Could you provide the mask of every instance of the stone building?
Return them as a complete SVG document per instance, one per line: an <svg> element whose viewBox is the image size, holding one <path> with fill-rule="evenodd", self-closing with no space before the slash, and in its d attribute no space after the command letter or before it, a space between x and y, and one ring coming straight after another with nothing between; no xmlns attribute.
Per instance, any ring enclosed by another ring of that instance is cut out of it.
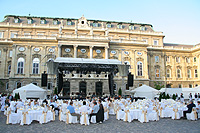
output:
<svg viewBox="0 0 200 133"><path fill-rule="evenodd" d="M163 43L164 34L161 32L154 31L153 26L149 24L96 20L86 19L83 15L80 19L68 18L54 18L44 17L7 15L1 23L0 21L0 71L1 69L0 79L5 85L1 85L0 92L7 92L24 85L31 83L41 86L41 73L48 71L46 63L49 59L54 59L58 57L79 58L100 59L117 59L130 65L129 71L134 75L134 86L129 88L124 87L126 82L122 82L122 78L117 74L115 75L114 79L116 94L119 88L124 88L124 94L130 94L130 90L135 88L144 84L154 87L154 82L158 81L166 87L179 88L190 88L200 85L199 74L200 49L199 45L188 45ZM87 89L87 95L90 95L100 89L102 90L103 94L108 94L108 78L107 73L95 74L96 73L85 74L65 72L63 87L65 92L68 94L73 95L81 88ZM49 74L47 89L52 90L56 85L56 78Z"/></svg>

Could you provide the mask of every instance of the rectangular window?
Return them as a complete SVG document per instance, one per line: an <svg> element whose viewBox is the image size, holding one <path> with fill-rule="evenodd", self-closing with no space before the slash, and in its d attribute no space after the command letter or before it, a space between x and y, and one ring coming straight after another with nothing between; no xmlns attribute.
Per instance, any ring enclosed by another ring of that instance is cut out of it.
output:
<svg viewBox="0 0 200 133"><path fill-rule="evenodd" d="M189 88L192 88L192 84L189 84Z"/></svg>
<svg viewBox="0 0 200 133"><path fill-rule="evenodd" d="M19 18L15 18L14 21L14 23L19 23Z"/></svg>
<svg viewBox="0 0 200 133"><path fill-rule="evenodd" d="M170 69L167 69L166 73L168 74L166 74L167 78L170 78L171 73Z"/></svg>
<svg viewBox="0 0 200 133"><path fill-rule="evenodd" d="M3 32L0 32L0 38L3 38Z"/></svg>
<svg viewBox="0 0 200 133"><path fill-rule="evenodd" d="M98 23L93 23L93 27L98 27Z"/></svg>
<svg viewBox="0 0 200 133"><path fill-rule="evenodd" d="M153 45L158 45L158 40L154 40L153 43Z"/></svg>
<svg viewBox="0 0 200 133"><path fill-rule="evenodd" d="M111 28L111 24L109 22L107 25L107 28Z"/></svg>
<svg viewBox="0 0 200 133"><path fill-rule="evenodd" d="M44 36L44 33L37 33L38 36Z"/></svg>
<svg viewBox="0 0 200 133"><path fill-rule="evenodd" d="M40 21L41 24L45 24L46 22L47 21L43 19L41 20Z"/></svg>
<svg viewBox="0 0 200 133"><path fill-rule="evenodd" d="M134 26L132 25L130 25L129 28L130 30L134 30Z"/></svg>
<svg viewBox="0 0 200 133"><path fill-rule="evenodd" d="M198 71L199 70L195 69L195 78L198 78Z"/></svg>
<svg viewBox="0 0 200 133"><path fill-rule="evenodd" d="M146 29L146 27L142 26L141 25L140 30L145 31Z"/></svg>
<svg viewBox="0 0 200 133"><path fill-rule="evenodd" d="M9 83L7 81L6 85L6 89L9 89Z"/></svg>
<svg viewBox="0 0 200 133"><path fill-rule="evenodd" d="M142 41L146 41L144 42L148 43L148 39L142 39Z"/></svg>
<svg viewBox="0 0 200 133"><path fill-rule="evenodd" d="M53 20L53 25L57 25L58 24L58 20Z"/></svg>
<svg viewBox="0 0 200 133"><path fill-rule="evenodd" d="M177 88L182 88L182 85L181 84L177 85L180 87Z"/></svg>
<svg viewBox="0 0 200 133"><path fill-rule="evenodd" d="M72 22L71 21L67 21L67 25L72 25Z"/></svg>
<svg viewBox="0 0 200 133"><path fill-rule="evenodd" d="M194 62L196 62L196 57L194 57Z"/></svg>
<svg viewBox="0 0 200 133"><path fill-rule="evenodd" d="M24 33L24 37L30 37L31 33Z"/></svg>
<svg viewBox="0 0 200 133"><path fill-rule="evenodd" d="M118 27L118 29L122 29L122 25L120 24L116 27Z"/></svg>
<svg viewBox="0 0 200 133"><path fill-rule="evenodd" d="M27 23L30 24L32 24L32 19L28 19Z"/></svg>
<svg viewBox="0 0 200 133"><path fill-rule="evenodd" d="M179 63L180 61L180 57L176 57L176 62Z"/></svg>
<svg viewBox="0 0 200 133"><path fill-rule="evenodd" d="M186 57L186 63L190 63L190 61L189 57Z"/></svg>
<svg viewBox="0 0 200 133"><path fill-rule="evenodd" d="M9 53L9 57L12 57L12 50L10 50Z"/></svg>
<svg viewBox="0 0 200 133"><path fill-rule="evenodd" d="M160 77L160 73L159 69L156 69L156 78L159 78Z"/></svg>
<svg viewBox="0 0 200 133"><path fill-rule="evenodd" d="M16 88L20 88L21 86L21 82L16 82Z"/></svg>
<svg viewBox="0 0 200 133"><path fill-rule="evenodd" d="M10 38L12 38L16 37L17 33L11 32Z"/></svg>
<svg viewBox="0 0 200 133"><path fill-rule="evenodd" d="M187 71L187 77L190 78L191 78L191 70L189 68Z"/></svg>
<svg viewBox="0 0 200 133"><path fill-rule="evenodd" d="M170 57L168 56L166 56L166 62L170 62Z"/></svg>
<svg viewBox="0 0 200 133"><path fill-rule="evenodd" d="M159 62L159 56L155 56L155 62Z"/></svg>
<svg viewBox="0 0 200 133"><path fill-rule="evenodd" d="M137 37L132 37L131 40L137 40Z"/></svg>

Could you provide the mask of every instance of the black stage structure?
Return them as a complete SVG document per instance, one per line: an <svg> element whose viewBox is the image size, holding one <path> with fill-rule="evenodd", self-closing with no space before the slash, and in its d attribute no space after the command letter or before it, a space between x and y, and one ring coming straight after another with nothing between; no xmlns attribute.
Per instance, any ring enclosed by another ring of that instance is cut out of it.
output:
<svg viewBox="0 0 200 133"><path fill-rule="evenodd" d="M96 72L97 75L100 75L102 71L108 73L108 79L110 96L114 96L114 91L113 86L114 82L113 79L115 74L119 72L120 74L120 76L128 76L128 73L129 65L125 65L121 63L121 61L114 59L93 59L75 58L71 58L59 57L54 60L49 60L47 63L48 70L48 74L56 74L57 80L58 93L60 93L62 89L63 85L63 71L67 71L71 73L69 74L73 74L73 72L84 74L89 74L92 72Z"/></svg>

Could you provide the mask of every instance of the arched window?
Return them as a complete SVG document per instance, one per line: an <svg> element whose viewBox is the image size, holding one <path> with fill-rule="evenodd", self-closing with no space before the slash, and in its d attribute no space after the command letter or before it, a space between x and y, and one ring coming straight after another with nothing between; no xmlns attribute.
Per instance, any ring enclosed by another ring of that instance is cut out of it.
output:
<svg viewBox="0 0 200 133"><path fill-rule="evenodd" d="M170 78L171 76L171 70L169 69L167 69L166 74L167 78Z"/></svg>
<svg viewBox="0 0 200 133"><path fill-rule="evenodd" d="M21 86L21 82L16 82L16 88L20 88Z"/></svg>
<svg viewBox="0 0 200 133"><path fill-rule="evenodd" d="M177 78L181 78L181 70L179 69L177 69Z"/></svg>
<svg viewBox="0 0 200 133"><path fill-rule="evenodd" d="M17 68L17 74L23 74L24 72L24 58L20 58L18 59Z"/></svg>
<svg viewBox="0 0 200 133"><path fill-rule="evenodd" d="M191 70L189 68L187 71L187 77L190 78L191 78Z"/></svg>
<svg viewBox="0 0 200 133"><path fill-rule="evenodd" d="M11 70L11 65L8 65L8 74L10 74Z"/></svg>
<svg viewBox="0 0 200 133"><path fill-rule="evenodd" d="M160 77L160 70L158 69L156 69L156 74L155 72L156 78L158 78Z"/></svg>
<svg viewBox="0 0 200 133"><path fill-rule="evenodd" d="M34 58L33 60L33 64L32 73L35 74L39 74L39 61L40 63L39 58Z"/></svg>
<svg viewBox="0 0 200 133"><path fill-rule="evenodd" d="M194 74L195 78L198 78L198 71L199 70L195 69L195 76Z"/></svg>
<svg viewBox="0 0 200 133"><path fill-rule="evenodd" d="M142 76L144 74L142 72L143 66L142 62L139 61L137 64L137 74L138 76Z"/></svg>
<svg viewBox="0 0 200 133"><path fill-rule="evenodd" d="M9 82L7 82L6 85L6 89L9 89Z"/></svg>

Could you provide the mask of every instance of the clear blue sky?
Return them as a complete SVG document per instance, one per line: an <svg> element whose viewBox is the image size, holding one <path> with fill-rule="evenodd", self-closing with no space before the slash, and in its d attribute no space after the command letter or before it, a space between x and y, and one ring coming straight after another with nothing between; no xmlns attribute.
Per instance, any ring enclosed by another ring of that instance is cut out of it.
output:
<svg viewBox="0 0 200 133"><path fill-rule="evenodd" d="M165 36L164 42L173 43L191 44L195 44L200 43L200 0L101 0L97 1L93 0L0 0L0 20L3 20L4 15L26 15L31 14L31 16L52 17L80 18L83 13L85 17L91 19L111 20L116 21L125 21L130 22L130 21L138 23L148 23L153 25L155 30L164 32Z"/></svg>

